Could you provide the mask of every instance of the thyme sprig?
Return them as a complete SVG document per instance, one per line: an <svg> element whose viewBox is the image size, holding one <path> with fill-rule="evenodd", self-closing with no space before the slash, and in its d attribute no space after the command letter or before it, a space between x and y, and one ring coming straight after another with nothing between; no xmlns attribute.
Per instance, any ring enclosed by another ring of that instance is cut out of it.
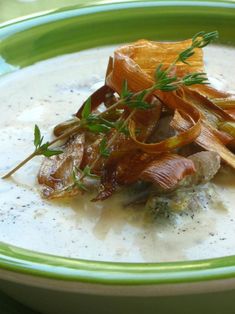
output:
<svg viewBox="0 0 235 314"><path fill-rule="evenodd" d="M128 122L137 110L147 110L153 107L145 100L156 90L160 90L166 92L177 90L180 86L188 86L196 84L209 84L205 73L191 73L186 75L182 78L179 78L175 75L170 75L171 70L173 69L177 62L182 62L188 64L187 61L195 52L195 48L203 48L212 41L218 38L218 31L208 33L200 32L193 36L191 46L180 53L168 68L164 70L162 63L158 66L155 72L155 83L150 88L134 93L129 90L127 80L123 81L122 89L120 95L120 99L104 111L96 114L91 111L91 99L88 98L82 110L81 119L75 122L70 129L51 141L43 143L43 137L38 126L35 124L34 133L34 142L35 150L25 159L9 172L2 177L4 179L9 177L29 161L36 156L42 155L48 157L60 154L64 151L50 148L52 145L77 133L82 130L86 129L94 133L100 133L104 134L113 129L115 130L114 134L107 143L105 136L100 143L99 152L100 153L90 166L88 166L82 170L76 168L73 172L73 181L76 186L84 190L84 188L82 180L86 177L91 177L93 169L100 158L107 158L110 153L109 149L120 133L124 133L127 137L129 134L127 126ZM131 111L129 115L125 120L119 119L113 122L106 119L107 114L122 107L128 107Z"/></svg>
<svg viewBox="0 0 235 314"><path fill-rule="evenodd" d="M46 157L50 157L54 155L58 155L62 153L64 152L60 149L61 150L55 149L51 149L48 147L52 145L50 144L52 143L48 142L43 143L44 138L45 137L41 136L41 132L38 126L36 125L35 124L34 131L34 145L35 149L33 153L32 153L12 170L2 177L4 179L11 176L11 175L36 156L42 155Z"/></svg>
<svg viewBox="0 0 235 314"><path fill-rule="evenodd" d="M188 64L187 59L193 55L195 53L195 49L198 48L202 48L206 46L212 42L212 41L217 40L219 36L218 31L207 33L203 31L201 32L199 32L192 37L192 43L190 47L180 53L178 57L176 58L175 63L179 62L180 61L184 63Z"/></svg>
<svg viewBox="0 0 235 314"><path fill-rule="evenodd" d="M44 137L42 135L41 137L41 132L38 126L36 125L35 124L34 131L34 142L35 150L34 152L35 156L38 155L42 155L46 157L49 157L63 153L63 150L49 149L50 144L49 142L45 142L43 145L43 141Z"/></svg>

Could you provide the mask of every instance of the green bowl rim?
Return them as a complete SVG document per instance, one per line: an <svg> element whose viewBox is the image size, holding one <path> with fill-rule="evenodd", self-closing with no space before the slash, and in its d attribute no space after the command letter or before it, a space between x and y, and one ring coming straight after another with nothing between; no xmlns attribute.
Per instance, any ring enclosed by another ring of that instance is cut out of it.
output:
<svg viewBox="0 0 235 314"><path fill-rule="evenodd" d="M159 263L125 263L93 261L67 258L31 251L1 242L0 243L0 269L28 275L32 275L44 278L71 281L76 281L96 284L119 285L147 285L177 283L201 282L222 279L235 278L235 256L192 261ZM235 3L233 0L227 1L215 1L211 0L205 1L159 1L144 1L126 2L111 4L95 5L89 6L89 2L84 6L75 6L61 10L56 10L49 13L44 13L34 18L29 16L25 20L6 23L0 27L0 38L8 37L20 31L49 22L56 21L81 15L119 9L139 8L145 6L158 6L164 7L168 6L213 7L221 7L235 10Z"/></svg>

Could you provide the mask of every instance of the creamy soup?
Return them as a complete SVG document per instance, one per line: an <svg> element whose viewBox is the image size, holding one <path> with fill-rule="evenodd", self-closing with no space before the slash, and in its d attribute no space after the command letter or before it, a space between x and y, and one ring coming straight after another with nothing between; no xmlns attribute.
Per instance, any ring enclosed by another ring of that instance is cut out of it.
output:
<svg viewBox="0 0 235 314"><path fill-rule="evenodd" d="M0 241L36 251L70 257L94 260L132 262L156 262L200 259L235 254L235 172L229 168L222 169L213 182L201 187L198 196L200 200L199 205L182 212L175 212L157 216L140 207L138 209L124 206L123 198L118 194L106 201L94 203L89 201L91 196L81 196L68 200L47 201L41 198L37 184L37 175L42 159L38 156L8 180L1 180L0 189ZM89 94L102 85L108 58L113 53L114 47L89 50L44 61L14 73L3 76L0 80L0 101L2 112L0 119L0 173L3 174L28 155L33 150L33 128L37 123L47 140L51 137L53 126L69 118L79 107ZM235 49L213 46L205 49L206 67L212 82L216 87L228 90L235 90Z"/></svg>

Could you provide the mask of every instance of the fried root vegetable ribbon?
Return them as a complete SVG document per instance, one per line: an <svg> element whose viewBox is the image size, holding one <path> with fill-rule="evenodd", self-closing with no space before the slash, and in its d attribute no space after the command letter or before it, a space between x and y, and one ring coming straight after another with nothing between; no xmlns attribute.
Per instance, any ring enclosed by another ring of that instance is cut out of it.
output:
<svg viewBox="0 0 235 314"><path fill-rule="evenodd" d="M179 133L172 137L158 143L147 143L140 141L136 133L136 128L134 120L129 122L129 128L130 134L137 147L146 152L151 153L165 152L177 148L194 141L207 150L216 151L220 154L221 158L235 169L235 155L225 147L234 140L233 136L224 129L222 123L228 121L234 121L233 108L233 97L228 93L218 91L210 86L200 85L196 85L191 88L184 87L175 92L165 92L157 90L152 93L166 106L175 111L174 121L172 125ZM127 80L130 91L137 92L149 88L155 84L154 74L157 67L161 64L166 69L176 58L179 53L191 45L191 40L174 43L159 43L142 40L120 48L115 51L112 70L107 77L106 81L110 88L120 93L123 80ZM203 60L202 49L195 49L194 55L187 60L190 65L179 62L170 70L179 77L182 77L191 72L200 72L204 69ZM231 108L226 112L223 108L225 104ZM221 99L221 107L218 99Z"/></svg>
<svg viewBox="0 0 235 314"><path fill-rule="evenodd" d="M155 155L151 155L137 151L133 151L123 156L111 157L104 167L101 182L101 188L99 193L94 200L104 200L111 196L116 189L118 185L126 185L134 183L140 180L152 183L164 189L169 189L173 188L183 179L187 176L194 173L195 169L193 161L189 159L176 154L166 153Z"/></svg>

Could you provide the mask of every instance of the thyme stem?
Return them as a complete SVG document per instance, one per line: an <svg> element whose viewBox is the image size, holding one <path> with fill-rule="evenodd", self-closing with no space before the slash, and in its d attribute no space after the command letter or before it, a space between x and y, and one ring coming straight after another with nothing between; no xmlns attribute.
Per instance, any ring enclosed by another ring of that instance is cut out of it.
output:
<svg viewBox="0 0 235 314"><path fill-rule="evenodd" d="M13 174L19 169L23 166L29 161L34 158L37 154L36 151L31 154L25 159L21 162L14 168L2 177L2 179L5 179L9 177Z"/></svg>
<svg viewBox="0 0 235 314"><path fill-rule="evenodd" d="M2 175L2 179L5 179L11 176L12 175L29 161L35 157L36 156L40 155L40 148L39 148L32 153L26 158L22 161L15 167L3 176ZM75 127L67 132L56 138L50 142L48 143L48 147L52 146L54 144L59 141L64 139L69 136L75 133L81 129L81 125L79 125Z"/></svg>

